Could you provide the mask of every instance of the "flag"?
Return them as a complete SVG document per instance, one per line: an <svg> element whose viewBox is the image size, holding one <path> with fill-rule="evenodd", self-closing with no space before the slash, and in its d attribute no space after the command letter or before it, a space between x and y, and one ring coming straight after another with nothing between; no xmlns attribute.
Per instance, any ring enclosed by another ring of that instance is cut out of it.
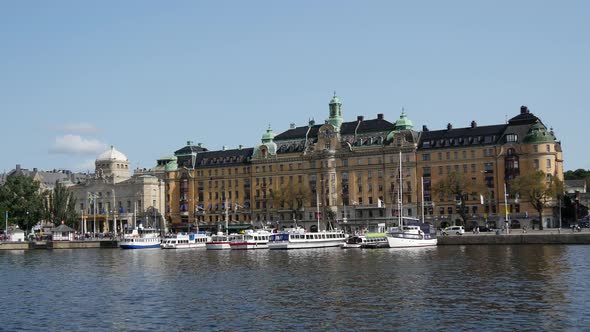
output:
<svg viewBox="0 0 590 332"><path fill-rule="evenodd" d="M480 202L482 206L484 203L484 199L483 195L480 194Z"/></svg>

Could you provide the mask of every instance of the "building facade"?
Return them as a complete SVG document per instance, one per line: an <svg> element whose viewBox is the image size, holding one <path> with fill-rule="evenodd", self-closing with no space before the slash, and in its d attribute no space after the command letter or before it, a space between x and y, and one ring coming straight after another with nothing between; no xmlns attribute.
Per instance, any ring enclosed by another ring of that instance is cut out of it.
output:
<svg viewBox="0 0 590 332"><path fill-rule="evenodd" d="M164 206L164 192L165 188L164 181L153 174L159 174L159 168L155 167L154 172L136 172L132 177L130 167L130 162L124 154L112 147L97 158L95 162L95 174L84 181L67 188L76 199L77 209L80 213L80 233L105 233L120 234L126 229L131 229L141 223L145 226L164 228L163 216Z"/></svg>
<svg viewBox="0 0 590 332"><path fill-rule="evenodd" d="M312 120L305 126L293 126L277 135L270 128L262 135L260 144L252 148L224 149L214 152L190 142L175 153L176 161L166 164L165 215L170 227L180 230L195 229L224 230L226 223L230 229L269 226L273 227L302 226L311 230L338 227L352 231L377 223L395 223L400 216L421 218L424 205L424 217L438 226L455 223L458 217L456 199L432 192L432 185L452 172L464 173L487 188L483 204L478 194L467 199L471 223L503 223L508 210L512 219L525 224L534 210L514 195L508 195L504 205L504 183L529 170L538 169L563 180L563 163L560 144L542 122L525 107L506 124L479 127L474 120L468 128L454 128L449 124L445 130L430 131L425 126L422 131L414 130L413 124L404 111L395 122L388 122L382 113L370 120L358 115L355 121L344 122L342 104L335 94L329 104L329 116L322 125ZM554 219L549 208L543 224L552 227Z"/></svg>

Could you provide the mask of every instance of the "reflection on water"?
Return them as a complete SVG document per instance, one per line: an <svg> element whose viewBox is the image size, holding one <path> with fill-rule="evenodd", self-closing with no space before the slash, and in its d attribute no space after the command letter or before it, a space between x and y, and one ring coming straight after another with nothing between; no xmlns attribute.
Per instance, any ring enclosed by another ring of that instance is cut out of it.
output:
<svg viewBox="0 0 590 332"><path fill-rule="evenodd" d="M589 324L584 301L590 294L587 288L590 272L588 260L590 246L531 246L443 246L435 248L360 250L321 249L290 251L123 250L115 249L11 251L0 252L0 277L3 295L0 310L8 318L0 330L94 330L114 331L167 330L359 330L584 330Z"/></svg>

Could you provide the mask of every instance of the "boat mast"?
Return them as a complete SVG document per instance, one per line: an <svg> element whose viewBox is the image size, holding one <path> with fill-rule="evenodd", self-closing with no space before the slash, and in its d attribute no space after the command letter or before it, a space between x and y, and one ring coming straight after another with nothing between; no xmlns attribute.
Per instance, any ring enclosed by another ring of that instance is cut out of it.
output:
<svg viewBox="0 0 590 332"><path fill-rule="evenodd" d="M228 210L227 197L225 200L225 217L226 235L230 236L229 235L228 222L229 222L228 217Z"/></svg>
<svg viewBox="0 0 590 332"><path fill-rule="evenodd" d="M320 230L320 210L319 205L320 207L319 198L319 192L316 191L316 209L317 223L318 233Z"/></svg>
<svg viewBox="0 0 590 332"><path fill-rule="evenodd" d="M403 210L403 192L402 185L403 187L402 174L402 153L400 148L399 155L399 178L398 199L398 214L399 218L398 219L399 223L398 224L401 231L403 220L403 216L402 218Z"/></svg>
<svg viewBox="0 0 590 332"><path fill-rule="evenodd" d="M424 207L424 177L421 177L421 200L422 204L421 205L422 219L422 223L426 222L425 221L425 219L424 212L425 212Z"/></svg>

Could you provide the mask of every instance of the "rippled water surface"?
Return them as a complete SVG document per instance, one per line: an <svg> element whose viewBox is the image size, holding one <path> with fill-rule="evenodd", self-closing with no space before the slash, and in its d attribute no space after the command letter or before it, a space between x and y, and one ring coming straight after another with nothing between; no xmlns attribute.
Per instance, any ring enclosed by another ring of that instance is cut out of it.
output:
<svg viewBox="0 0 590 332"><path fill-rule="evenodd" d="M0 311L3 317L0 330L13 331L35 330L52 331L257 331L261 330L318 331L344 330L379 331L485 330L506 331L565 331L590 329L590 308L585 301L590 298L590 246L450 246L425 249L342 250L337 248L294 251L121 250L117 249L0 251Z"/></svg>

